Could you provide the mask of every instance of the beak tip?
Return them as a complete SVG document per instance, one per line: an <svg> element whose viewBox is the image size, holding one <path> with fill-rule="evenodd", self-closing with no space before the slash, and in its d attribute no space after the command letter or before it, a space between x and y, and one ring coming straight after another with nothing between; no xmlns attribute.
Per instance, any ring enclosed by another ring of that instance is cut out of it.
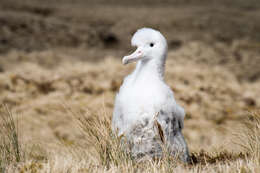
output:
<svg viewBox="0 0 260 173"><path fill-rule="evenodd" d="M128 64L128 60L124 57L122 60L122 64L124 65Z"/></svg>

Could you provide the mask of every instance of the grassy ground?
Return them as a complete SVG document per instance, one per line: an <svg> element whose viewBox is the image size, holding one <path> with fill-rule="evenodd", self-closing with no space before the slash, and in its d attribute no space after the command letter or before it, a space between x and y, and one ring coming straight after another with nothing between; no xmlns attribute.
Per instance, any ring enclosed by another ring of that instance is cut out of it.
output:
<svg viewBox="0 0 260 173"><path fill-rule="evenodd" d="M232 137L235 138L228 143L233 147L237 147L240 149L231 151L223 146L213 151L206 151L202 149L196 151L192 151L192 164L186 165L166 154L162 159L138 162L132 159L129 154L122 150L120 140L113 135L110 128L110 117L104 112L97 116L75 112L67 105L63 105L65 110L74 117L77 122L78 128L82 133L85 139L86 145L78 142L73 143L60 138L55 150L54 146L47 148L46 144L43 146L25 147L22 143L18 142L19 138L17 135L17 128L13 119L13 115L5 105L2 114L2 121L5 132L1 134L1 139L5 139L0 146L1 155L0 160L0 171L3 172L89 172L258 172L260 168L259 161L259 149L260 117L259 113L251 113L246 121L240 124L241 130L229 131L234 133ZM35 143L34 145L40 145ZM57 147L59 147L59 153Z"/></svg>
<svg viewBox="0 0 260 173"><path fill-rule="evenodd" d="M26 172L34 171L43 172L104 172L156 172L161 171L170 172L170 170L192 172L236 172L251 171L256 172L259 168L258 155L254 147L258 147L258 136L254 134L259 132L257 123L255 128L241 126L244 122L259 122L248 120L250 113L259 109L259 82L240 82L234 73L222 66L213 66L192 60L188 61L180 49L176 51L170 51L166 68L166 81L174 91L176 99L186 110L184 134L186 138L194 160L194 165L185 165L167 156L161 160L138 163L132 159L128 154L121 151L118 141L111 133L110 127L115 93L118 89L124 77L134 68L134 64L129 66L123 66L119 60L109 56L100 62L76 61L63 61L53 66L45 66L46 64L68 55L52 51L24 54L15 52L5 55L11 59L20 58L25 59L18 65L10 64L10 69L1 73L0 78L1 97L0 102L8 106L8 110L1 111L1 115L11 115L7 111L12 111L13 119L17 122L19 145L19 163L16 159L16 145L12 142L7 143L11 146L11 160L6 161L4 156L3 163L7 172L17 171ZM11 135L14 130L13 124L11 130ZM13 141L10 137L6 139Z"/></svg>

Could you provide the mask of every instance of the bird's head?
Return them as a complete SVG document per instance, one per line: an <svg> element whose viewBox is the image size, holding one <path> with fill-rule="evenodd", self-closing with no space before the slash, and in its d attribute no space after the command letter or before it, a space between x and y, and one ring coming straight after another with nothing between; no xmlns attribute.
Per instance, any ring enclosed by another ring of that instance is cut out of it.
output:
<svg viewBox="0 0 260 173"><path fill-rule="evenodd" d="M154 59L156 59L164 61L167 51L167 42L165 38L159 31L149 28L142 28L137 31L133 36L131 42L132 46L133 46L137 47L136 51L131 54L132 55L125 56L122 61L124 65L133 62L140 61L138 60L144 61L148 61Z"/></svg>

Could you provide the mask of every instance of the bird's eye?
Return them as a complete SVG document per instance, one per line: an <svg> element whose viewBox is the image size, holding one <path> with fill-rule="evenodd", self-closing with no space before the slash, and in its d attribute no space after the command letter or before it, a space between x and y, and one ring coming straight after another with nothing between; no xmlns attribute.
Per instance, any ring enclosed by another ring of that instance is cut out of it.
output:
<svg viewBox="0 0 260 173"><path fill-rule="evenodd" d="M150 47L153 47L154 45L154 43L150 43Z"/></svg>

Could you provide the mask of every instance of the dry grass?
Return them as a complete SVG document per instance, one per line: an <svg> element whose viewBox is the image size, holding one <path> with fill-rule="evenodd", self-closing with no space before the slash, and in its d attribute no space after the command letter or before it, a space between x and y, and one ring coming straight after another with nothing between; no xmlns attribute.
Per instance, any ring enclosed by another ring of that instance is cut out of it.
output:
<svg viewBox="0 0 260 173"><path fill-rule="evenodd" d="M260 163L260 113L258 112L253 112L248 116L248 120L242 124L242 127L239 134L238 132L237 136L236 134L238 141L237 143L243 148L245 153L246 153L256 160L256 161Z"/></svg>
<svg viewBox="0 0 260 173"><path fill-rule="evenodd" d="M251 82L246 81L242 82L238 80L233 72L222 66L211 63L202 63L203 59L219 56L213 48L199 42L192 42L175 51L170 51L166 66L166 80L170 87L174 90L176 99L185 109L187 113L185 120L184 134L191 152L193 164L186 165L167 155L160 160L138 161L134 160L128 152L123 150L119 139L112 134L110 127L114 101L114 97L119 88L123 78L134 68L134 64L129 66L122 66L120 60L113 57L105 57L104 61L96 62L83 61L69 54L53 51L48 51L29 53L13 52L4 56L11 60L3 63L6 70L0 73L0 103L8 105L9 110L2 109L1 118L3 114L6 119L0 119L2 123L10 124L8 133L1 134L1 144L4 138L7 148L1 152L2 156L1 166L8 172L127 172L256 172L260 169L258 148L259 119L256 115L248 119L247 112L259 109L260 102L259 81ZM9 161L3 155L10 151ZM17 153L20 153L20 159L16 160ZM244 122L248 122L247 125L239 126ZM214 58L206 61L216 61ZM238 136L232 134L240 132ZM10 112L14 115L12 120ZM234 61L229 65L235 65ZM15 150L19 146L21 150ZM62 61L56 62L57 58ZM19 64L13 63L17 60ZM20 138L15 138L16 134Z"/></svg>
<svg viewBox="0 0 260 173"><path fill-rule="evenodd" d="M18 137L18 133L17 124L15 124L12 113L8 108L7 106L3 105L1 110L0 111L0 123L2 128L0 130L0 138L1 136L0 145L0 172L5 172L7 168L9 165L17 163L21 161L22 157L20 142Z"/></svg>
<svg viewBox="0 0 260 173"><path fill-rule="evenodd" d="M23 172L148 172L222 172L258 172L260 169L259 144L260 122L260 114L256 113L252 113L248 120L242 124L244 127L240 134L236 136L240 140L235 145L242 146L243 150L239 151L239 153L235 153L225 150L210 153L203 151L192 153L192 159L193 163L189 165L184 164L169 155L165 155L163 158L156 160L148 160L139 162L131 158L131 155L122 149L121 139L114 136L111 130L110 125L111 122L109 116L105 116L105 114L93 116L89 114L83 115L78 112L74 112L70 107L66 106L65 108L68 114L72 115L77 121L78 126L82 131L88 144L92 147L86 151L84 147L79 144L75 145L70 145L65 142L60 144L67 149L65 149L63 154L58 153L53 153L47 157L44 161L38 158L28 158L25 160L21 160L20 144L17 137L17 132L12 115L8 109L6 109L8 118L3 120L8 131L7 136L9 142L4 144L5 148L1 148L1 153L6 155L1 155L1 171L4 172L7 170ZM6 169L6 168L12 164L12 168Z"/></svg>

